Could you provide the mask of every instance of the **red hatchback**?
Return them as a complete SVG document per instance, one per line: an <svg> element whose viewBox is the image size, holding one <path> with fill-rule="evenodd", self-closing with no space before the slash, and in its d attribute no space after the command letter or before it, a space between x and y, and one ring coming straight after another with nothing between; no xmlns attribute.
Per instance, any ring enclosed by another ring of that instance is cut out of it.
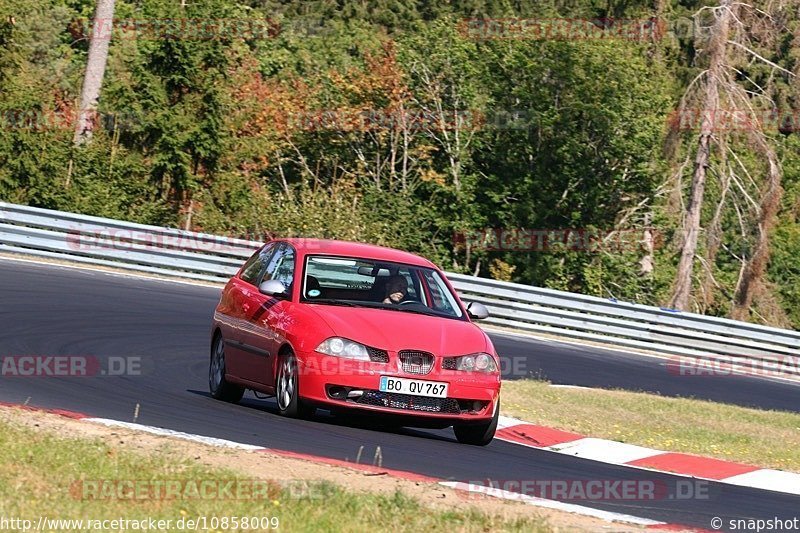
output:
<svg viewBox="0 0 800 533"><path fill-rule="evenodd" d="M442 428L453 426L459 442L484 446L493 439L499 414L500 364L490 338L471 321L489 314L480 302L464 306L443 273L433 263L416 255L384 247L349 242L307 239L287 239L268 242L249 259L225 287L213 318L209 379L212 397L236 403L247 389L276 397L280 414L293 417L310 417L318 407L337 413L374 413L399 425Z"/></svg>

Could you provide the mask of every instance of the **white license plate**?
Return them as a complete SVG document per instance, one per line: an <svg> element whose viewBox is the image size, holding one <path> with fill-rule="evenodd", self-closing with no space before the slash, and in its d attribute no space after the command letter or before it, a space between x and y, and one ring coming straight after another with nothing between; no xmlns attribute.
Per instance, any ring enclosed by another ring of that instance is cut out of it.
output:
<svg viewBox="0 0 800 533"><path fill-rule="evenodd" d="M448 383L382 376L381 375L379 391L384 392L389 392L430 397L443 398L447 397Z"/></svg>

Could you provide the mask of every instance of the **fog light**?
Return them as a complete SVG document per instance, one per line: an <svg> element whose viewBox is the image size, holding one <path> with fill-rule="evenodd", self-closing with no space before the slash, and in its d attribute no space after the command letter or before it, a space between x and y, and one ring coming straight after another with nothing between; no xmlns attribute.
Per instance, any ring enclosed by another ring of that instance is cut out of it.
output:
<svg viewBox="0 0 800 533"><path fill-rule="evenodd" d="M347 395L347 388L340 386L332 386L328 388L328 394L330 398L337 399L345 399Z"/></svg>

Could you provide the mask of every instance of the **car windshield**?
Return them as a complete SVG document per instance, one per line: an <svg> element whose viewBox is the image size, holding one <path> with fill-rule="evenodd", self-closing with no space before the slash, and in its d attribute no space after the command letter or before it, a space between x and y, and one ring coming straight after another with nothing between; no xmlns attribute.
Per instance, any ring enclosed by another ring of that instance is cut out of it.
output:
<svg viewBox="0 0 800 533"><path fill-rule="evenodd" d="M306 257L301 302L380 308L394 311L411 312L464 320L464 315L454 295L437 270L418 266L369 259L313 255Z"/></svg>

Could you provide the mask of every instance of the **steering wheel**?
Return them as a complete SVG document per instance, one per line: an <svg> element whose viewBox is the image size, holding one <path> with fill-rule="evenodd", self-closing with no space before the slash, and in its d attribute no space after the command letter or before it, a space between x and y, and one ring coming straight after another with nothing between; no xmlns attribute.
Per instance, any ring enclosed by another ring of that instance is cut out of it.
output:
<svg viewBox="0 0 800 533"><path fill-rule="evenodd" d="M401 305L415 304L420 303L414 300L405 300L399 303Z"/></svg>

